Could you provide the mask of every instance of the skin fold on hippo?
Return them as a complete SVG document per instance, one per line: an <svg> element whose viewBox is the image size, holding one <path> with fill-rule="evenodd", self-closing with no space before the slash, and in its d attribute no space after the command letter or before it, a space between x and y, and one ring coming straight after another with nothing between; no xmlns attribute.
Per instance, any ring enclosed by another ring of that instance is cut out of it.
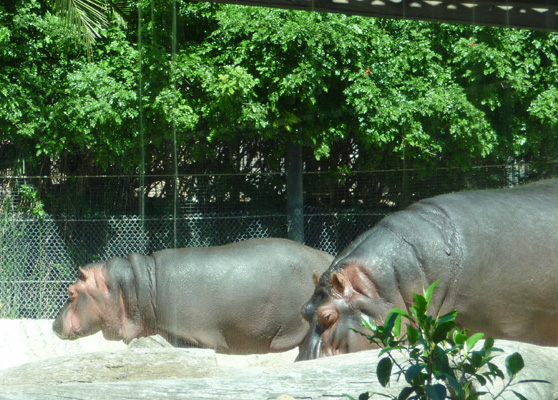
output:
<svg viewBox="0 0 558 400"><path fill-rule="evenodd" d="M336 257L329 269L321 275L311 299L303 308L303 314L312 326L301 347L297 361L370 349L372 344L352 329L364 332L360 317L365 313L377 324L383 323L390 309L396 307L407 311L412 304L412 292L420 293L436 280L441 280L434 293L430 313L437 316L458 309L457 322L459 326L494 337L543 345L558 345L558 180L546 180L510 189L473 191L443 195L418 202L406 209L386 217L374 227L360 236Z"/></svg>
<svg viewBox="0 0 558 400"><path fill-rule="evenodd" d="M331 263L333 256L289 240L288 239L254 239L222 246L199 248L169 249L156 252L149 256L131 254L128 259L116 257L101 263L93 263L81 268L78 281L69 287L67 301L53 323L53 330L61 339L75 339L102 331L106 339L128 342L137 337L159 334L177 346L191 346L215 349L219 352L234 354L252 354L285 351L296 347L302 342L309 328L301 313L302 307L314 290L313 271L323 273Z"/></svg>

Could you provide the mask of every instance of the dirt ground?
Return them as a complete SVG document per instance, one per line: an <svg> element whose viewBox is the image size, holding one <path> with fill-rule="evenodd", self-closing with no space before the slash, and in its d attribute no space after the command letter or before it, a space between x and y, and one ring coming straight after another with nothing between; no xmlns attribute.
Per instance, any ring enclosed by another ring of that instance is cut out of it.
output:
<svg viewBox="0 0 558 400"><path fill-rule="evenodd" d="M238 356L216 354L210 349L181 349L169 348L155 337L142 339L128 347L121 342L106 341L100 334L72 341L61 340L51 331L52 320L0 320L0 400L51 400L63 398L80 400L119 399L142 399L249 400L307 399L320 400L345 398L342 393L348 393L356 397L366 391L397 394L406 383L394 381L389 389L383 389L373 376L379 359L377 350L372 350L294 363L298 350L275 354ZM504 361L507 355L519 351L525 359L525 368L516 379L525 383L512 387L529 400L558 400L558 348L544 347L522 343L499 340L497 346L504 351L493 360L505 372ZM501 398L505 400L518 399L509 389ZM502 389L499 380L491 390L496 394ZM488 400L491 396L485 395L481 400Z"/></svg>
<svg viewBox="0 0 558 400"><path fill-rule="evenodd" d="M62 340L55 335L52 330L52 320L0 319L0 370L32 362L54 357L104 351L113 351L127 348L123 342L109 341L105 340L101 333L75 340ZM217 361L220 366L254 366L287 365L293 363L297 353L296 349L284 353L260 355L236 356L217 354Z"/></svg>

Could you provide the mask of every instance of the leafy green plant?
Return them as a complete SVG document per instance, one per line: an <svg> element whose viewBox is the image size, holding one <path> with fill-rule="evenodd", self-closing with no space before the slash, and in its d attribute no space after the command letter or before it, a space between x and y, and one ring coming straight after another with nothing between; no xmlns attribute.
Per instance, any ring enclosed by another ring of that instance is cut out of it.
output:
<svg viewBox="0 0 558 400"><path fill-rule="evenodd" d="M38 190L33 187L29 185L24 184L19 187L19 193L21 197L20 202L20 207L21 209L30 213L35 216L43 217L47 214L44 210L44 205L40 197Z"/></svg>
<svg viewBox="0 0 558 400"><path fill-rule="evenodd" d="M422 295L413 293L413 303L408 312L396 308L391 310L383 326L374 324L367 315L362 317L363 325L372 332L372 336L358 332L382 349L379 354L380 359L376 372L378 380L383 387L387 387L394 376L399 380L402 376L407 384L401 391L398 396L367 392L361 394L357 400L369 400L374 394L378 394L398 400L411 399L424 399L441 400L445 399L474 400L487 393L494 399L499 398L505 391L510 390L521 400L527 400L522 394L510 388L516 384L528 382L548 382L540 380L524 380L513 382L525 365L522 356L516 352L507 357L505 363L508 379L497 365L493 363L493 353L501 350L494 347L494 338L487 338L481 348L473 350L484 334L480 332L467 337L467 330L459 330L456 324L457 311L434 317L427 314L435 288L439 281L435 281ZM498 393L492 393L486 385L498 379L506 382ZM404 332L402 321L403 317L408 320ZM476 383L487 391L476 390ZM350 399L355 400L352 396L344 395ZM396 357L398 352L404 357Z"/></svg>

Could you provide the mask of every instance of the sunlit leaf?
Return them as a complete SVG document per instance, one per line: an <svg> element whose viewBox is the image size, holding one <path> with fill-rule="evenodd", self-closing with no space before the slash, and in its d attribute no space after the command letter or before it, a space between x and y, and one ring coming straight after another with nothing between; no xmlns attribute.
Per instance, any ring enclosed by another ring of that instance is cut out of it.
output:
<svg viewBox="0 0 558 400"><path fill-rule="evenodd" d="M466 340L465 345L465 352L467 353L471 351L479 340L484 336L484 333L478 333L474 334Z"/></svg>
<svg viewBox="0 0 558 400"><path fill-rule="evenodd" d="M424 296L426 300L427 304L427 307L430 306L434 290L438 284L439 284L440 280L437 280L431 284L424 292Z"/></svg>

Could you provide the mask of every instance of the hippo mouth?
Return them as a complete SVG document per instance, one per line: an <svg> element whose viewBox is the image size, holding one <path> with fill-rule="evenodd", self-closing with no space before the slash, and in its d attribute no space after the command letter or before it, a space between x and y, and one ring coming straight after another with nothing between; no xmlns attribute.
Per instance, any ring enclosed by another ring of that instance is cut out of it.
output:
<svg viewBox="0 0 558 400"><path fill-rule="evenodd" d="M322 354L323 342L320 334L316 332L308 335L307 337L301 345L299 351L299 353L295 361L302 361L311 360L319 358Z"/></svg>
<svg viewBox="0 0 558 400"><path fill-rule="evenodd" d="M330 347L323 351L323 356L329 357L339 355L344 353L338 348ZM319 352L318 354L320 354Z"/></svg>
<svg viewBox="0 0 558 400"><path fill-rule="evenodd" d="M78 339L77 333L73 331L71 326L67 328L63 326L63 323L56 320L53 325L53 329L54 333L61 339L68 340Z"/></svg>
<svg viewBox="0 0 558 400"><path fill-rule="evenodd" d="M53 323L53 330L56 335L60 338L66 340L72 340L77 339L81 337L82 327L79 320L70 310L66 310L58 315L58 316Z"/></svg>
<svg viewBox="0 0 558 400"><path fill-rule="evenodd" d="M303 347L306 347L306 350L301 348L300 352L295 361L300 361L311 360L320 358L325 357L329 357L347 353L349 351L343 351L342 347L329 346L325 346L322 337L317 335L310 339L310 343Z"/></svg>

